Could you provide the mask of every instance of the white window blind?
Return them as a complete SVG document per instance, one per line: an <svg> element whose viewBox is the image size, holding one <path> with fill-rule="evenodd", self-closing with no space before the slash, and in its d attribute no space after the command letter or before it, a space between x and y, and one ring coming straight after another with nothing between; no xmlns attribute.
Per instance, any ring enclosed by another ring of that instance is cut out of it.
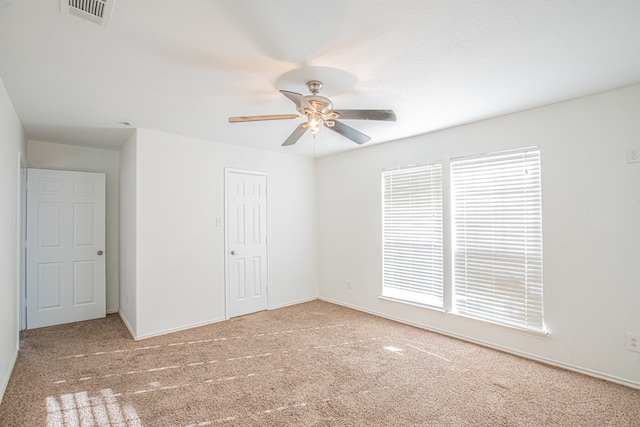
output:
<svg viewBox="0 0 640 427"><path fill-rule="evenodd" d="M540 153L537 148L507 152L451 161L453 253L453 312L504 324L543 332L541 190Z"/></svg>
<svg viewBox="0 0 640 427"><path fill-rule="evenodd" d="M442 164L429 164L386 171L382 173L383 187L383 296L441 308L443 304L443 274L442 199Z"/></svg>

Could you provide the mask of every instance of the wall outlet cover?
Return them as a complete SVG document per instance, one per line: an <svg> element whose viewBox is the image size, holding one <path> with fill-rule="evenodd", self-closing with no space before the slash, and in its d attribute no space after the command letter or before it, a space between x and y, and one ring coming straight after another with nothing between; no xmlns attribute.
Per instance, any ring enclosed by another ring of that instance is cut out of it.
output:
<svg viewBox="0 0 640 427"><path fill-rule="evenodd" d="M626 349L629 350L633 351L640 352L640 335L630 333L626 333Z"/></svg>

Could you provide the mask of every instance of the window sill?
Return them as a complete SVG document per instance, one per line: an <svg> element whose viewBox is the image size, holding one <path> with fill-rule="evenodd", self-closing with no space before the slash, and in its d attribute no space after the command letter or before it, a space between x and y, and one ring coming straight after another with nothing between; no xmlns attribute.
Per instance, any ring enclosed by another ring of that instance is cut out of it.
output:
<svg viewBox="0 0 640 427"><path fill-rule="evenodd" d="M533 336L546 338L550 335L549 331L544 330L540 330L530 329L513 325L502 323L495 322L490 320L469 316L464 314L453 312L446 313L456 316L475 321L481 322L485 324L493 325L499 327Z"/></svg>
<svg viewBox="0 0 640 427"><path fill-rule="evenodd" d="M545 338L550 335L550 331L541 331L519 327L517 326L499 323L484 319L474 317L446 310L440 307L427 305L405 300L383 296L379 295L378 299L392 302L431 310L445 314L463 318L473 321L481 322L486 325L492 325L513 331L541 338Z"/></svg>
<svg viewBox="0 0 640 427"><path fill-rule="evenodd" d="M378 296L379 299L382 300L413 306L427 309L437 311L443 313L447 312L441 307L434 306L410 301L401 299L384 296Z"/></svg>

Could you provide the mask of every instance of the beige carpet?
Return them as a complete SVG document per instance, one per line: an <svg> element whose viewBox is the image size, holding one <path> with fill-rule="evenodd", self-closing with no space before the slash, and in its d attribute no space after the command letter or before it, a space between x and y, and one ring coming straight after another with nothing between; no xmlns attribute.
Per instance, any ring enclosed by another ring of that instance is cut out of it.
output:
<svg viewBox="0 0 640 427"><path fill-rule="evenodd" d="M324 302L317 301L261 313L134 343L117 314L99 320L27 331L24 335L24 344L0 408L0 426L413 426L640 426L640 391L520 358Z"/></svg>

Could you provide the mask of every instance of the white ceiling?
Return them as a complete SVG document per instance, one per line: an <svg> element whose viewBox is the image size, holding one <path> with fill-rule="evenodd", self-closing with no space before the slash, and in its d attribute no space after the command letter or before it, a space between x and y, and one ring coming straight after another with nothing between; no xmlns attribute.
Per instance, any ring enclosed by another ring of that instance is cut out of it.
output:
<svg viewBox="0 0 640 427"><path fill-rule="evenodd" d="M0 73L29 139L117 149L131 131L117 122L130 121L136 126L226 143L309 156L321 156L358 147L353 143L325 128L314 142L308 131L294 147L280 147L299 122L293 120L228 124L227 116L295 113L295 105L276 90L283 89L307 94L306 80L321 79L325 87L320 93L331 98L336 108L391 108L397 113L397 122L350 121L346 123L372 136L371 144L385 142L556 102L640 81L640 1L636 0L323 0L237 0L233 1L113 0L113 11L108 28L60 12L60 0L0 0Z"/></svg>

